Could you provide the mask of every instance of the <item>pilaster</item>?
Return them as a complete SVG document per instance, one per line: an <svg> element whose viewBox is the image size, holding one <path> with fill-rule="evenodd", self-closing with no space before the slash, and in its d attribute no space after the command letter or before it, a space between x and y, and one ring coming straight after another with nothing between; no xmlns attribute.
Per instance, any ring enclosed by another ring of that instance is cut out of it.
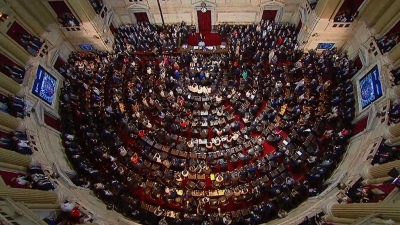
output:
<svg viewBox="0 0 400 225"><path fill-rule="evenodd" d="M0 111L0 125L2 125L9 128L13 130L16 130L20 125L20 121L19 119L4 112Z"/></svg>
<svg viewBox="0 0 400 225"><path fill-rule="evenodd" d="M348 204L335 204L330 208L331 212L328 213L335 217L344 218L355 219L367 216L374 213L379 214L381 218L386 219L391 219L397 222L400 222L400 203L352 203Z"/></svg>
<svg viewBox="0 0 400 225"><path fill-rule="evenodd" d="M30 166L32 161L32 158L29 156L24 155L13 151L1 148L0 149L0 162L7 163L13 165L19 166L26 167L26 168Z"/></svg>
<svg viewBox="0 0 400 225"><path fill-rule="evenodd" d="M388 172L393 168L400 168L400 160L396 160L391 162L375 166L370 167L367 172L367 175L373 179L380 178L388 177Z"/></svg>

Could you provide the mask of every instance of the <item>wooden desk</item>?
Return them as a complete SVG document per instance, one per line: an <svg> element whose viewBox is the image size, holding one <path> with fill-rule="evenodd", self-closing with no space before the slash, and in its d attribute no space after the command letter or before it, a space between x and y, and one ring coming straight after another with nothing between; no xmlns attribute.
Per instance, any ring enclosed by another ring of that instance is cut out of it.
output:
<svg viewBox="0 0 400 225"><path fill-rule="evenodd" d="M204 191L198 190L193 190L191 195L194 197L201 197L205 196L205 195Z"/></svg>
<svg viewBox="0 0 400 225"><path fill-rule="evenodd" d="M282 117L285 113L287 108L287 104L284 104L281 109L279 113Z"/></svg>
<svg viewBox="0 0 400 225"><path fill-rule="evenodd" d="M224 53L228 53L229 49L228 50L228 46L224 48L222 48L219 46L214 46L215 48L215 50L208 50L204 48L205 49L195 49L194 46L189 46L186 48L178 48L177 52L179 53L188 52L192 52L200 54L214 54L218 53L219 54ZM208 47L213 47L211 46L205 46Z"/></svg>

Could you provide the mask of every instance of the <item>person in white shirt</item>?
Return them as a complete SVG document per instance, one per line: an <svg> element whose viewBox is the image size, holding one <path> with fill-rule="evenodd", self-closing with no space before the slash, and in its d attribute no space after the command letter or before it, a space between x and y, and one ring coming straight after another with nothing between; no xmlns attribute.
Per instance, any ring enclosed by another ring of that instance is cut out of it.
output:
<svg viewBox="0 0 400 225"><path fill-rule="evenodd" d="M119 149L119 154L123 157L127 154L127 150L123 147L125 146L121 146Z"/></svg>

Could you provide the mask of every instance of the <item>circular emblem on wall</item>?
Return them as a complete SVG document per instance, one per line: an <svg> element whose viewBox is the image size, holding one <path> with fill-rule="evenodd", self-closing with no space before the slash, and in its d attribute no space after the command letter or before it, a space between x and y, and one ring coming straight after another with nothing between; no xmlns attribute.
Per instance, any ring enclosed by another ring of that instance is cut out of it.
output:
<svg viewBox="0 0 400 225"><path fill-rule="evenodd" d="M80 46L81 50L88 51L94 50L94 47L90 44L81 44Z"/></svg>
<svg viewBox="0 0 400 225"><path fill-rule="evenodd" d="M369 78L362 81L360 85L361 91L360 89L361 93L362 103L364 106L368 104L374 100L374 92L373 83L369 76Z"/></svg>

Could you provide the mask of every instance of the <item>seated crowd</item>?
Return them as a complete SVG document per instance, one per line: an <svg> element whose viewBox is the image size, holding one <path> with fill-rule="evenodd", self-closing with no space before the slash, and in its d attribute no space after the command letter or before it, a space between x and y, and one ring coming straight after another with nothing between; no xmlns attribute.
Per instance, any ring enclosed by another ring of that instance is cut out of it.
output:
<svg viewBox="0 0 400 225"><path fill-rule="evenodd" d="M400 32L395 32L386 35L376 41L377 44L382 53L383 54L390 51L392 49L399 43L400 39Z"/></svg>
<svg viewBox="0 0 400 225"><path fill-rule="evenodd" d="M77 171L76 183L90 188L112 209L144 224L258 224L272 219L285 217L289 211L310 196L314 196L324 190L324 182L340 161L350 135L350 123L354 116L354 96L351 78L357 71L345 53L338 53L337 49L325 50L321 55L313 51L305 53L297 49L295 27L262 20L259 24L242 26L223 25L220 29L221 35L226 37L230 46L228 54L197 54L193 53L156 55L152 51L155 45L148 43L160 41L155 25L144 24L120 27L116 40L115 53L97 52L71 54L64 71L65 80L60 98L60 113L62 120L62 136L65 152ZM164 30L163 36L175 38L177 29Z"/></svg>
<svg viewBox="0 0 400 225"><path fill-rule="evenodd" d="M26 105L24 99L21 98L16 96L8 96L0 94L0 110L3 112L18 118L23 118L25 117L25 113Z"/></svg>
<svg viewBox="0 0 400 225"><path fill-rule="evenodd" d="M19 153L28 155L32 154L32 150L30 148L30 143L25 133L19 131L15 131L11 133L10 134L1 132L0 141L0 148L2 148L14 151Z"/></svg>

